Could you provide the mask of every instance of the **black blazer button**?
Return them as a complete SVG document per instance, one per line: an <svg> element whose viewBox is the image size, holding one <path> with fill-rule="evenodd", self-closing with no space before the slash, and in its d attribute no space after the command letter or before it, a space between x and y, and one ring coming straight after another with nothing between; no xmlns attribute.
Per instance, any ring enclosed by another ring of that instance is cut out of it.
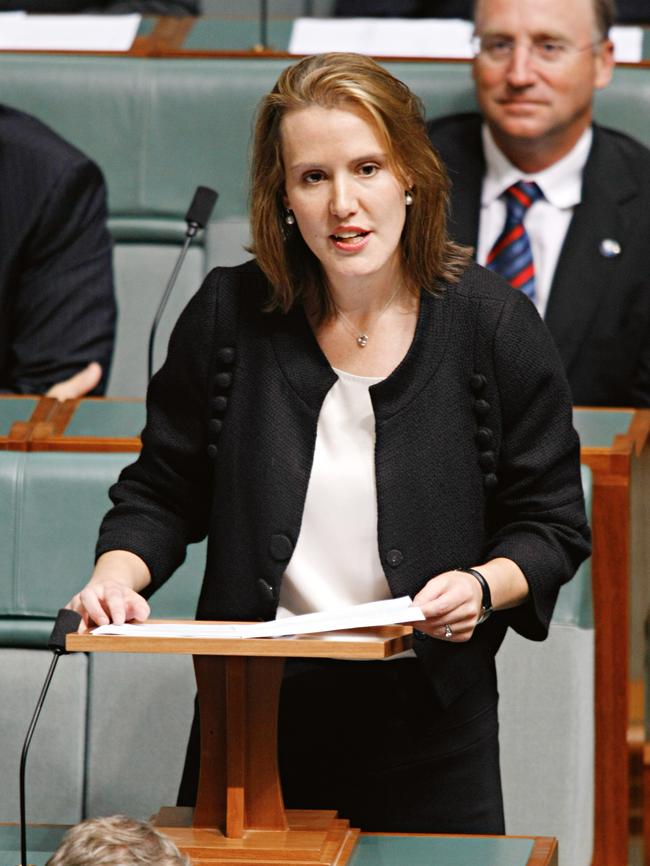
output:
<svg viewBox="0 0 650 866"><path fill-rule="evenodd" d="M224 389L229 388L232 383L232 373L228 372L220 372L215 375L214 380L215 386Z"/></svg>
<svg viewBox="0 0 650 866"><path fill-rule="evenodd" d="M492 473L489 473L484 476L484 487L488 490L494 489L498 483L498 479L496 474Z"/></svg>
<svg viewBox="0 0 650 866"><path fill-rule="evenodd" d="M419 630L414 628L413 631L413 637L420 641L425 641L430 639L430 635L427 634Z"/></svg>
<svg viewBox="0 0 650 866"><path fill-rule="evenodd" d="M476 433L476 441L479 446L484 447L489 447L492 443L493 437L493 433L491 429L486 427L479 427Z"/></svg>
<svg viewBox="0 0 650 866"><path fill-rule="evenodd" d="M212 411L222 415L227 409L228 401L225 396L217 396L212 399L211 403Z"/></svg>
<svg viewBox="0 0 650 866"><path fill-rule="evenodd" d="M485 451L479 455L479 464L481 468L490 472L493 472L496 467L496 461L495 456L493 451Z"/></svg>
<svg viewBox="0 0 650 866"><path fill-rule="evenodd" d="M213 460L217 457L218 451L217 445L213 444L208 445L207 450L208 457Z"/></svg>
<svg viewBox="0 0 650 866"><path fill-rule="evenodd" d="M290 559L294 549L293 544L288 536L284 534L278 533L271 536L268 550L273 559L279 561L286 561Z"/></svg>
<svg viewBox="0 0 650 866"><path fill-rule="evenodd" d="M217 359L220 363L229 365L233 363L235 358L235 351L234 347L223 347L218 350L216 355Z"/></svg>
<svg viewBox="0 0 650 866"><path fill-rule="evenodd" d="M218 435L221 431L223 424L222 419L214 418L209 421L209 429L212 434Z"/></svg>
<svg viewBox="0 0 650 866"><path fill-rule="evenodd" d="M404 557L402 552L398 549L391 549L386 555L386 559L388 563L391 567L395 567L399 566L402 562Z"/></svg>
<svg viewBox="0 0 650 866"><path fill-rule="evenodd" d="M262 578L258 578L257 584L258 592L265 602L274 602L276 597L276 591L274 587Z"/></svg>
<svg viewBox="0 0 650 866"><path fill-rule="evenodd" d="M470 378L470 387L473 392L477 393L481 391L485 386L487 382L486 377L482 374L478 373L474 373Z"/></svg>
<svg viewBox="0 0 650 866"><path fill-rule="evenodd" d="M485 400L481 399L477 399L474 404L474 410L477 416L483 416L487 414L491 408L489 403Z"/></svg>

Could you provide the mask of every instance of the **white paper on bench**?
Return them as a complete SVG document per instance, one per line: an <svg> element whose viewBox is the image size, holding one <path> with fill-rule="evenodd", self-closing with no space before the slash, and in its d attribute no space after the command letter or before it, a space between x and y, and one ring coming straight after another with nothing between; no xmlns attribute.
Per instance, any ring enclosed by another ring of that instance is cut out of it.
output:
<svg viewBox="0 0 650 866"><path fill-rule="evenodd" d="M380 601L331 610L289 617L261 623L243 624L236 623L212 625L199 622L191 623L145 623L118 625L103 625L93 630L91 634L151 637L241 638L276 637L291 635L353 629L369 626L377 626L420 621L425 618L420 608L412 606L412 600L408 595L399 598Z"/></svg>
<svg viewBox="0 0 650 866"><path fill-rule="evenodd" d="M312 54L330 51L357 52L373 56L472 58L471 40L474 30L472 22L456 19L399 19L355 18L333 19L299 18L294 21L289 46L289 54Z"/></svg>
<svg viewBox="0 0 650 866"><path fill-rule="evenodd" d="M125 52L129 50L134 40L141 22L141 16L137 14L113 15L18 15L4 12L0 18L0 50L47 50Z"/></svg>

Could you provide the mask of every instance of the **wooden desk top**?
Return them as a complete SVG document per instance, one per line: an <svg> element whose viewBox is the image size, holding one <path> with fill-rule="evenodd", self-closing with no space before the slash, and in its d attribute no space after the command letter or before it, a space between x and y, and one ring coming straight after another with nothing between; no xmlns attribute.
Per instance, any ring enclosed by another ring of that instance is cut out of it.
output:
<svg viewBox="0 0 650 866"><path fill-rule="evenodd" d="M273 638L248 638L244 639L139 637L83 634L69 634L66 639L66 648L71 651L96 652L127 652L260 657L305 657L359 660L385 659L409 649L412 641L412 627L395 625L370 628Z"/></svg>

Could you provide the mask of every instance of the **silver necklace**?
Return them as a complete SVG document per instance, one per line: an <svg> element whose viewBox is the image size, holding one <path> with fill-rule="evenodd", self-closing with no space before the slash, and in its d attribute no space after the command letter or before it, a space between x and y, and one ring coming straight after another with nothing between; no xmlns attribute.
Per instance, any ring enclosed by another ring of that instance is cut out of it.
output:
<svg viewBox="0 0 650 866"><path fill-rule="evenodd" d="M357 328L354 325L342 310L334 303L334 307L337 315L341 317L343 323L351 334L353 335L359 348L365 348L369 341L369 335L367 330L361 331ZM392 304L402 287L400 283L380 311L375 321L376 326L380 319Z"/></svg>

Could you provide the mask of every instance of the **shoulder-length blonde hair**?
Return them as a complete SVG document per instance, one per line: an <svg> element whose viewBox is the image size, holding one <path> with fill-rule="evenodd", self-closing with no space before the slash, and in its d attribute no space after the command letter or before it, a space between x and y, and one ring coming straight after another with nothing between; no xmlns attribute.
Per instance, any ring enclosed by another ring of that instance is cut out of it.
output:
<svg viewBox="0 0 650 866"><path fill-rule="evenodd" d="M408 211L401 241L402 264L409 289L417 293L421 287L433 293L440 291L440 281L456 282L468 262L468 252L450 241L445 228L449 182L441 161L428 140L421 102L406 85L369 57L350 53L329 53L306 58L284 70L272 91L263 98L258 109L253 142L251 182L251 250L272 285L272 292L269 307L288 311L298 299L310 301L319 320L332 314L333 310L324 274L319 261L303 240L297 226L286 226L283 202L285 179L281 148L281 122L285 113L315 105L330 108L351 104L362 111L374 125L385 148L393 170L404 187L412 190L413 202Z"/></svg>

